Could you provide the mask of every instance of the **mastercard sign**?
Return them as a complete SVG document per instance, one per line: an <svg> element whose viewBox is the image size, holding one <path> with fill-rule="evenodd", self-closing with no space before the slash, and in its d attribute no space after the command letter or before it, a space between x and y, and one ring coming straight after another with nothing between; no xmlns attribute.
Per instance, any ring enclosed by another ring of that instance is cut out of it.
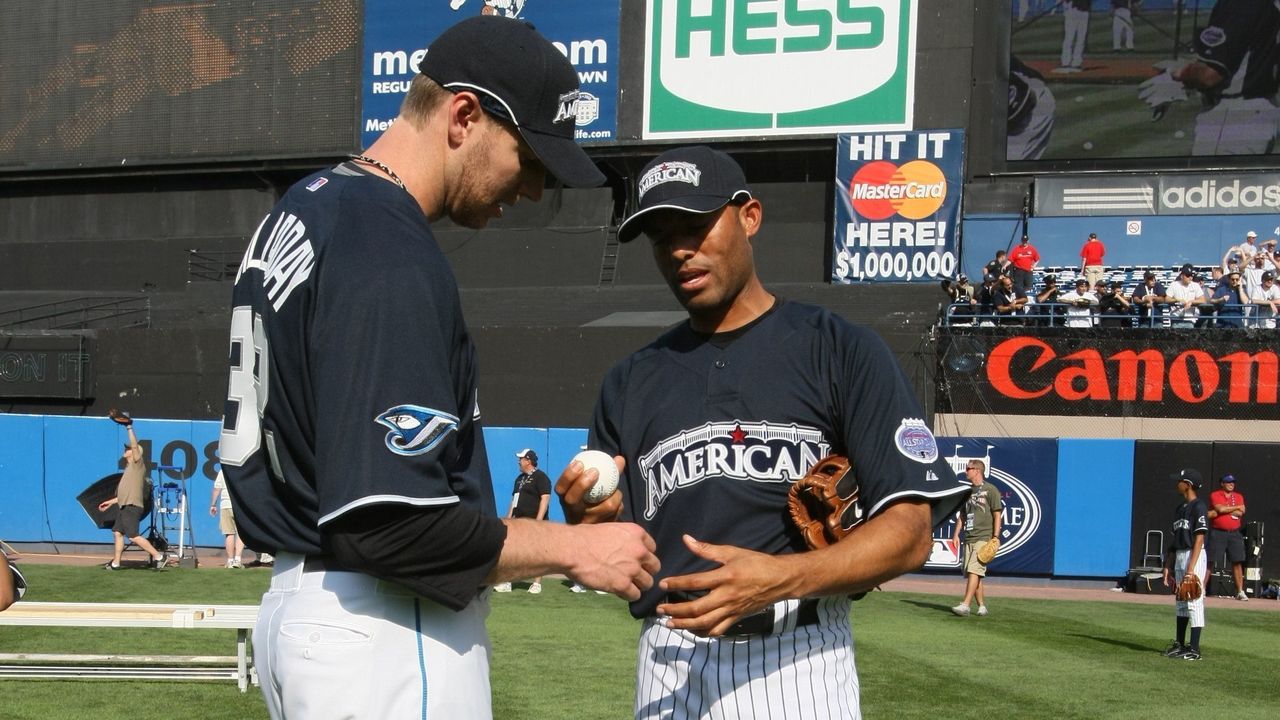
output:
<svg viewBox="0 0 1280 720"><path fill-rule="evenodd" d="M863 166L854 176L849 186L849 198L857 215L872 220L882 220L897 215L910 219L924 219L937 213L947 196L947 182L940 168L930 161L913 160L899 166L887 161L876 161Z"/></svg>
<svg viewBox="0 0 1280 720"><path fill-rule="evenodd" d="M843 135L838 137L837 190L832 282L845 283L870 281L887 282L926 282L954 274L958 263L956 239L962 185L963 131L957 130L861 135Z"/></svg>

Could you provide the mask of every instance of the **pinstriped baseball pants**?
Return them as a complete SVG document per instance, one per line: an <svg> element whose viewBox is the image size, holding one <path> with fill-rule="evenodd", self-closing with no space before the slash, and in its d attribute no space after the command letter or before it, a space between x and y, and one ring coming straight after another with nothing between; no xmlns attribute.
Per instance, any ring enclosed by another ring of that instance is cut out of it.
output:
<svg viewBox="0 0 1280 720"><path fill-rule="evenodd" d="M677 720L692 719L723 720L765 718L772 720L856 720L861 718L853 636L849 619L849 601L845 597L822 598L818 610L819 622L774 634L709 639L666 627L659 619L645 619L639 642L635 714L637 720Z"/></svg>

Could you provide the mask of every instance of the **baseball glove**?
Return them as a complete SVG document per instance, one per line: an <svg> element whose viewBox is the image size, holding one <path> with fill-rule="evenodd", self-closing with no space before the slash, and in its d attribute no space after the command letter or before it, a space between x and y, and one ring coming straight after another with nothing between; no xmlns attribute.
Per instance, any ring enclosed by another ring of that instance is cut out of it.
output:
<svg viewBox="0 0 1280 720"><path fill-rule="evenodd" d="M113 421L121 425L130 426L133 422L130 416L125 412L112 407L108 412L108 417Z"/></svg>
<svg viewBox="0 0 1280 720"><path fill-rule="evenodd" d="M1196 574L1188 571L1176 590L1175 596L1178 601L1193 601L1200 598L1202 594L1202 588L1200 580Z"/></svg>
<svg viewBox="0 0 1280 720"><path fill-rule="evenodd" d="M792 520L811 549L819 549L835 543L845 537L862 519L862 510L858 503L859 489L848 459L837 455L830 455L817 461L806 476L793 484L789 490L788 507Z"/></svg>
<svg viewBox="0 0 1280 720"><path fill-rule="evenodd" d="M983 565L987 565L993 560L997 553L1000 545L999 538L993 537L987 541L978 549L976 558L979 563Z"/></svg>

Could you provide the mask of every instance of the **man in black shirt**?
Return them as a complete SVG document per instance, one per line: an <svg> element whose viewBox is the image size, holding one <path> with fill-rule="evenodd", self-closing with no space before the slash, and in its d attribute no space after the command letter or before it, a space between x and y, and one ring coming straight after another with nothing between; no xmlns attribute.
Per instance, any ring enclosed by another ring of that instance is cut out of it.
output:
<svg viewBox="0 0 1280 720"><path fill-rule="evenodd" d="M1097 292L1099 299L1098 311L1100 316L1099 323L1100 327L1130 327L1132 323L1132 308L1131 304L1121 291L1123 284L1120 280L1108 283L1104 280L1099 280L1097 287Z"/></svg>
<svg viewBox="0 0 1280 720"><path fill-rule="evenodd" d="M544 472L537 468L538 456L532 449L526 448L515 454L521 471L514 481L512 496L507 518L526 518L536 520L544 520L547 514L551 489L550 480ZM542 593L541 576L537 576L527 590L532 594ZM512 588L510 581L495 586L495 592L510 592Z"/></svg>

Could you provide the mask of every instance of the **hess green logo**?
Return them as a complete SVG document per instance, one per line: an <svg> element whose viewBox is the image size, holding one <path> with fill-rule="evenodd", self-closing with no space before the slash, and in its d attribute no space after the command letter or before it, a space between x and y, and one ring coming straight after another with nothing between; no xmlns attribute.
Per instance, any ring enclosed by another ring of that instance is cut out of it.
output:
<svg viewBox="0 0 1280 720"><path fill-rule="evenodd" d="M644 138L804 134L910 128L913 87L915 0L648 0Z"/></svg>

